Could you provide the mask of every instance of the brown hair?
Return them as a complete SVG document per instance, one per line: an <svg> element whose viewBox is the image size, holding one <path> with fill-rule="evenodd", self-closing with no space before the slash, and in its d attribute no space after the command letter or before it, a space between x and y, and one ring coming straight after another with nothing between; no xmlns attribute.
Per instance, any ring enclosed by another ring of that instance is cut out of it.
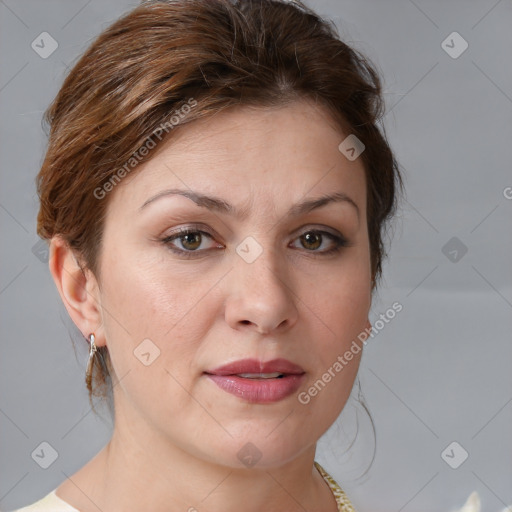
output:
<svg viewBox="0 0 512 512"><path fill-rule="evenodd" d="M300 98L307 98L326 107L346 135L353 134L364 143L365 149L361 155L366 173L368 225L372 272L372 291L380 278L385 251L383 240L386 222L395 213L397 191L403 187L398 165L384 135L376 125L384 110L379 76L368 59L339 39L335 25L322 19L299 1L268 0L169 0L145 2L126 14L101 33L73 67L44 117L50 128L48 148L37 182L40 205L37 232L45 240L59 233L90 270L98 277L98 259L107 200L101 199L121 176L130 171L136 161L147 161L155 152L141 157L141 149L151 139L166 140L171 115L192 99L194 104L180 119L180 126L230 107L249 105L260 107L280 106ZM107 348L100 347L95 384L104 384L111 368ZM166 137L162 137L162 124L167 121ZM93 392L93 383L88 382L89 398Z"/></svg>

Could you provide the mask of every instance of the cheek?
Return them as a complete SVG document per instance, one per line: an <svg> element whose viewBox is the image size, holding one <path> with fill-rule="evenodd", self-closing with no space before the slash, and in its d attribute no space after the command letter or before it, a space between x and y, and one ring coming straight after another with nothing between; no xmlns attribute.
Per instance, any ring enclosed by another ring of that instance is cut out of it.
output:
<svg viewBox="0 0 512 512"><path fill-rule="evenodd" d="M364 348L358 336L366 329L370 302L369 285L354 282L352 287L347 286L353 279L348 279L344 282L329 286L323 296L318 296L315 318L311 317L310 325L315 324L316 328L312 329L310 339L315 341L308 352L308 359L311 363L311 374L297 398L307 419L308 427L318 430L318 435L322 435L324 426L332 424L342 411L349 397L358 372L362 354Z"/></svg>
<svg viewBox="0 0 512 512"><path fill-rule="evenodd" d="M370 303L366 290L362 289L359 295L352 290L349 294L345 290L329 293L329 299L318 307L322 328L323 335L316 338L317 342L315 349L318 362L315 366L315 378L319 378L326 372L336 373L336 378L332 378L333 384L328 385L339 390L352 386L352 382L356 375L362 352L362 344L359 337L367 327L368 314ZM327 374L323 380L332 381ZM340 360L343 368L339 367Z"/></svg>
<svg viewBox="0 0 512 512"><path fill-rule="evenodd" d="M323 279L308 283L303 289L303 297L307 298L308 305L325 324L325 328L329 330L334 341L342 342L364 330L371 305L371 275L368 254L362 251L354 251L350 256L343 260L326 274Z"/></svg>
<svg viewBox="0 0 512 512"><path fill-rule="evenodd" d="M190 395L181 387L190 388L196 376L194 372L194 358L208 330L212 314L208 309L208 301L201 300L210 287L198 278L182 277L164 266L154 265L143 266L125 258L113 265L103 281L102 304L104 315L104 326L115 374L121 379L120 386L138 408L144 409L149 416L155 418L168 413L176 415L190 410ZM148 400L148 397L159 397L159 401Z"/></svg>
<svg viewBox="0 0 512 512"><path fill-rule="evenodd" d="M194 277L190 272L181 274L163 261L156 261L152 258L138 258L136 253L129 257L121 257L115 262L111 261L104 280L103 305L112 312L116 312L125 324L132 326L134 332L146 331L150 334L161 336L172 329L182 329L186 324L185 319L199 302L203 293L204 283L200 276Z"/></svg>
<svg viewBox="0 0 512 512"><path fill-rule="evenodd" d="M342 260L336 270L330 273L329 279L325 279L323 286L308 287L309 291L304 290L308 298L307 305L310 310L309 314L317 329L315 337L312 331L310 338L315 340L315 348L311 347L311 359L315 360L314 371L310 383L321 379L320 388L325 384L326 391L322 391L323 399L334 404L347 397L351 389L358 370L363 348L361 339L365 339L361 335L368 327L368 316L371 305L371 274L369 264L369 253L364 251L354 251L346 260ZM310 290L315 290L313 295Z"/></svg>
<svg viewBox="0 0 512 512"><path fill-rule="evenodd" d="M190 272L182 275L161 262L147 262L123 257L105 267L102 291L102 307L104 315L104 328L117 375L123 375L130 370L139 368L141 362L135 359L136 355L147 348L149 352L154 351L159 355L151 366L155 368L168 369L181 381L191 379L190 368L195 355L209 329L214 317L213 306L208 291L212 288L212 283L200 276L193 276Z"/></svg>

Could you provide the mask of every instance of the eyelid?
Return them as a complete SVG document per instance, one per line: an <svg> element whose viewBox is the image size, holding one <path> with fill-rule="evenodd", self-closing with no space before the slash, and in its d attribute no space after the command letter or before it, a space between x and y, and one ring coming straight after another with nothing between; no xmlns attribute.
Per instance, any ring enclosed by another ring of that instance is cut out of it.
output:
<svg viewBox="0 0 512 512"><path fill-rule="evenodd" d="M171 241L171 239L178 239L183 236L189 233L196 233L196 232L208 235L209 239L215 240L218 236L213 232L209 228L202 225L194 224L188 224L178 228L166 235L160 238L161 241L165 243ZM200 253L209 249L204 249L196 252ZM195 252L193 251L186 251L189 252Z"/></svg>
<svg viewBox="0 0 512 512"><path fill-rule="evenodd" d="M330 227L323 225L312 223L307 223L302 225L292 232L295 237L299 233L310 231L319 231L326 232L334 236L340 236L345 237L340 231Z"/></svg>

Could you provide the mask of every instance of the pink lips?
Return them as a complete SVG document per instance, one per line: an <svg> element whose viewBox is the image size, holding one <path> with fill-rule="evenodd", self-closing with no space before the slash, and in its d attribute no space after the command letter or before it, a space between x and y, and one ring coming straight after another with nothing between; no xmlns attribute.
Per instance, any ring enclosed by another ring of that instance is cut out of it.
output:
<svg viewBox="0 0 512 512"><path fill-rule="evenodd" d="M301 367L285 359L276 359L266 362L262 362L255 359L243 359L206 372L204 373L222 389L251 403L269 403L281 400L294 393L301 386L305 373ZM239 374L272 374L277 372L281 375L268 378L263 377L259 378L258 375L249 376L243 376Z"/></svg>

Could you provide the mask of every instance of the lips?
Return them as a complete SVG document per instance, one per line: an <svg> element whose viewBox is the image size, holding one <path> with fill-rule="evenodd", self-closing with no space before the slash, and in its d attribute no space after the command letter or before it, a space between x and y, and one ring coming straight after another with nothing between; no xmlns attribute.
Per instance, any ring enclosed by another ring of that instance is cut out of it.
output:
<svg viewBox="0 0 512 512"><path fill-rule="evenodd" d="M266 362L262 362L255 359L243 359L203 373L223 390L236 396L250 403L269 403L279 401L293 394L300 386L303 381L305 373L301 367L285 359L276 359Z"/></svg>
<svg viewBox="0 0 512 512"><path fill-rule="evenodd" d="M304 370L299 366L285 359L276 359L266 362L262 362L255 359L245 359L230 363L212 370L207 371L206 373L214 375L237 375L246 373L247 374L263 374L276 373L294 375L299 375L304 373Z"/></svg>

